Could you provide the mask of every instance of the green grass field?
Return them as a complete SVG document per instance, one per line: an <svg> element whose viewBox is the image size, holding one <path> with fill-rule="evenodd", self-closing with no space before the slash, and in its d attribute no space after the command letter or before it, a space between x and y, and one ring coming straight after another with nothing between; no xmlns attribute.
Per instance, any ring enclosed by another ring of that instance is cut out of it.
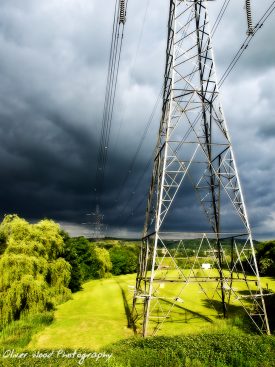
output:
<svg viewBox="0 0 275 367"><path fill-rule="evenodd" d="M107 345L134 335L132 329L128 328L129 312L131 308L133 287L135 283L135 275L125 275L107 279L95 280L85 283L82 291L76 293L71 300L59 306L55 314L53 323L33 337L28 347L30 349L73 348L85 348L97 350ZM184 304L177 306L177 313L167 321L165 327L159 331L159 335L174 335L190 333L197 333L211 330L215 331L228 328L237 324L234 318L241 324L240 318L243 312L239 307L232 305L231 312L233 318L226 321L218 317L217 313L205 302L203 294L197 285L188 284L184 294ZM275 290L275 280L271 278L262 278L263 284L268 283L270 289ZM172 289L165 285L164 290L168 296ZM181 323L174 323L179 319Z"/></svg>
<svg viewBox="0 0 275 367"><path fill-rule="evenodd" d="M230 276L229 272L223 271L227 280L224 285L228 287L225 291L226 301L229 296L229 290L232 289L230 297L230 304L228 310L228 319L224 321L222 309L220 287L216 280L208 282L194 283L191 278L189 283L183 282L183 277L193 276L193 280L197 280L201 277L219 279L219 274L217 269L204 270L200 269L196 269L192 270L188 269L181 270L181 274L176 270L168 270L163 269L155 271L155 278L160 279L154 289L158 299L151 299L150 315L151 319L148 326L148 331L149 335L178 335L184 333L194 333L208 331L209 329L218 330L234 325L243 323L243 329L248 329L252 326L251 321L247 316L242 304L246 306L247 310L254 311L254 306L249 298L239 298L248 296L249 292L244 281L240 281L236 273L233 275L231 287L229 289L229 282ZM268 282L268 289L275 291L275 281L271 278L262 278L261 281L264 288ZM257 284L254 277L247 277L250 290L253 294L257 293ZM142 313L142 301L137 307L138 313ZM141 322L137 321L136 324L139 329L141 326ZM180 297L179 302L174 302L176 297ZM162 281L161 279L170 279L171 282ZM169 317L162 317L168 313Z"/></svg>

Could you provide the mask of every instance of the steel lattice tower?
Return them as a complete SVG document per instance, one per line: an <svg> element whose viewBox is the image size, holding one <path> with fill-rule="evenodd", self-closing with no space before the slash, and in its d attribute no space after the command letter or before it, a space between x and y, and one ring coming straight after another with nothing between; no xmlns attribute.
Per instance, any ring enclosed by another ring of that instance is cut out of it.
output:
<svg viewBox="0 0 275 367"><path fill-rule="evenodd" d="M144 230L133 302L133 319L144 336L154 335L160 330L164 331L167 324L172 321L183 322L185 295L189 287L198 286L198 290L206 302L226 317L232 303L239 305L261 332L269 334L269 327L251 232L231 142L219 97L208 17L206 0L170 0L170 7L162 115L155 154L153 173L149 192ZM211 270L204 269L201 262L204 258L202 254L206 255ZM194 194L194 200L188 200ZM190 245L193 250L190 256ZM217 304L221 305L220 312Z"/></svg>
<svg viewBox="0 0 275 367"><path fill-rule="evenodd" d="M103 219L104 215L100 213L99 205L96 205L96 211L93 213L91 214L94 216L93 229L93 238L98 239L103 238L105 237L104 232L104 228Z"/></svg>

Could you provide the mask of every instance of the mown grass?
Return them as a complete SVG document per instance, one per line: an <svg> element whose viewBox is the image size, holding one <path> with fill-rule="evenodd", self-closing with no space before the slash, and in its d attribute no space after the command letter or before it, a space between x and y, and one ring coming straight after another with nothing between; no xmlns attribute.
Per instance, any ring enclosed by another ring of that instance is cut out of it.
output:
<svg viewBox="0 0 275 367"><path fill-rule="evenodd" d="M151 317L153 316L148 326L149 334L153 334L157 329L157 335L176 335L184 333L199 333L203 329L207 329L211 326L216 326L219 328L221 324L224 324L221 300L221 296L217 292L217 282L208 282L199 284L193 282L185 283L177 282L161 283L161 281L156 286L157 294L159 298L151 299ZM242 299L242 303L238 298L249 294L245 282L240 282L234 273L232 285L231 301L228 310L229 322L226 324L230 327L234 319L243 319L246 321L239 326L247 331L255 329L254 325L242 306L243 303L251 312L253 306L251 300L247 298ZM162 279L166 276L173 280L179 279L179 272L175 270L167 270L165 269L156 271L156 278ZM219 277L217 269L204 270L200 269L194 269L191 276ZM275 291L275 279L264 277L261 279L264 287L268 284L269 289ZM257 286L254 277L249 276L249 286L251 291L257 292ZM174 300L176 295L180 295L183 301L177 302L173 307ZM188 269L183 269L182 274L187 277L189 276L191 271ZM142 300L137 306L140 315L142 313L143 305ZM173 309L168 318L162 318L163 312L168 314L170 309ZM139 330L142 326L142 320L138 320L136 324ZM224 274L230 278L229 273L225 271Z"/></svg>
<svg viewBox="0 0 275 367"><path fill-rule="evenodd" d="M107 279L97 280L88 282L83 285L83 290L74 294L73 299L59 306L55 314L55 319L53 323L35 336L29 346L30 349L61 348L84 348L96 350L105 345L133 336L133 331L128 326L124 295L129 294L128 285L134 282L135 275L129 275L125 276L120 276Z"/></svg>

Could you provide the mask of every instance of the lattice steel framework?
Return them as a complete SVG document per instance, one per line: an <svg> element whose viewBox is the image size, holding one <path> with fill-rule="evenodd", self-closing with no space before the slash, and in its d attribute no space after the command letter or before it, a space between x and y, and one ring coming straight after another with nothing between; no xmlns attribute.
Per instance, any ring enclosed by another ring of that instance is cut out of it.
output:
<svg viewBox="0 0 275 367"><path fill-rule="evenodd" d="M99 205L96 205L96 211L93 213L91 214L94 216L93 229L92 237L96 239L104 238L105 237L104 230L104 226L103 221L104 215L100 213Z"/></svg>
<svg viewBox="0 0 275 367"><path fill-rule="evenodd" d="M144 230L144 236L139 259L139 265L133 302L133 319L144 336L154 335L160 330L166 331L166 326L173 321L183 322L186 292L196 285L205 302L216 309L219 300L221 314L225 317L230 309L230 304L239 305L261 332L269 334L268 322L251 232L230 138L220 101L216 77L211 38L208 28L208 18L206 1L198 0L170 0L170 7L162 115L155 154L153 173L149 192ZM203 231L198 231L198 222L194 221L185 227L187 207L182 213L186 197L181 191L186 187L195 192L198 204L207 219L207 225ZM174 232L176 221L181 223ZM208 264L203 264L206 255Z"/></svg>

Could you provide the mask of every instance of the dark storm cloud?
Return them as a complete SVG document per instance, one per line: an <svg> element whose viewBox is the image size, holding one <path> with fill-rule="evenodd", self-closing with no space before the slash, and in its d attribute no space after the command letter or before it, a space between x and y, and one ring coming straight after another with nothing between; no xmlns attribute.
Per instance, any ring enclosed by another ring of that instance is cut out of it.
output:
<svg viewBox="0 0 275 367"><path fill-rule="evenodd" d="M94 181L98 143L101 123L114 2L110 2L110 6L94 0L3 0L1 4L0 23L0 45L2 53L0 60L0 117L1 213L16 212L32 220L47 217L55 218L73 233L88 231L89 225L80 225L89 221L85 214L94 210ZM150 1L142 37L140 37L146 2L131 0L129 4L115 110L112 128L109 155L102 207L110 233L121 235L138 235L142 229L151 169L144 173L144 168L153 153L160 115L160 105L136 161L133 172L128 173L128 179L121 188L146 124L161 88L164 70L168 8L168 0ZM275 236L275 194L270 182L275 176L274 157L275 96L273 87L275 76L275 54L273 34L274 22L273 16L256 36L223 88L223 101L229 127L232 135L251 220L258 236ZM232 1L220 28L214 39L219 76L224 70L245 37L246 23L243 5L238 1ZM209 4L211 20L215 19L220 7L217 1ZM255 20L263 13L262 2L253 5ZM264 8L271 3L266 0ZM191 198L186 204L192 205Z"/></svg>
<svg viewBox="0 0 275 367"><path fill-rule="evenodd" d="M259 133L263 138L270 139L274 139L275 137L275 127L273 123L273 121L270 122L272 123L265 122L261 128L260 130L259 128Z"/></svg>
<svg viewBox="0 0 275 367"><path fill-rule="evenodd" d="M75 7L72 2L36 1L25 3L13 1L2 4L0 42L3 55L0 62L1 93L0 126L2 181L2 209L4 213L17 212L29 218L39 218L45 216L71 221L78 220L78 211L87 211L87 202L90 195L96 152L96 128L101 111L96 107L101 103L104 86L101 79L105 79L105 71L107 44L109 29L104 30L108 17L102 17L102 43L94 38L93 47L89 47L90 35L96 33L97 29L93 21L96 17L93 5L80 3ZM97 53L89 51L96 46Z"/></svg>

